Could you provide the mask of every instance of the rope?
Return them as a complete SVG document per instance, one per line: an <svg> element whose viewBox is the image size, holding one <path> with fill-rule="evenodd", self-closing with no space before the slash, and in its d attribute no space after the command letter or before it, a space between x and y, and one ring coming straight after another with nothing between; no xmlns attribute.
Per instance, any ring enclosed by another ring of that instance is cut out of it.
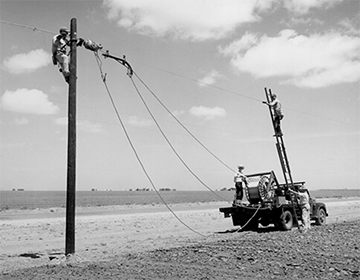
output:
<svg viewBox="0 0 360 280"><path fill-rule="evenodd" d="M236 232L238 232L245 228L255 216L261 207L261 205L259 205L259 206L253 215L243 226L239 228Z"/></svg>
<svg viewBox="0 0 360 280"><path fill-rule="evenodd" d="M198 181L215 195L221 199L226 201L227 200L220 196L216 193L201 180L190 168L181 157L173 146L170 141L165 134L160 126L149 108L140 92L137 87L132 78L131 79L131 80L138 94L147 110L150 115L154 121L160 132L172 150L178 158L186 168Z"/></svg>
<svg viewBox="0 0 360 280"><path fill-rule="evenodd" d="M116 114L128 141L133 151L135 156L143 171L151 185L159 197L166 207L180 223L193 232L201 236L206 237L206 236L197 231L193 229L180 219L176 214L169 206L160 194L155 185L150 177L135 148L128 133L126 128L118 111L112 96L105 79L106 75L104 75L104 74L101 67L102 66L101 61L97 53L95 52L94 51L97 64L98 64L102 80L104 84L109 97Z"/></svg>
<svg viewBox="0 0 360 280"><path fill-rule="evenodd" d="M156 95L147 85L139 76L135 71L134 73L135 75L139 80L148 90L156 99L163 107L175 120L193 139L197 142L208 152L216 159L222 164L226 167L233 172L237 172L225 163L212 152L199 140L195 137L195 135L188 130L179 120L161 101Z"/></svg>

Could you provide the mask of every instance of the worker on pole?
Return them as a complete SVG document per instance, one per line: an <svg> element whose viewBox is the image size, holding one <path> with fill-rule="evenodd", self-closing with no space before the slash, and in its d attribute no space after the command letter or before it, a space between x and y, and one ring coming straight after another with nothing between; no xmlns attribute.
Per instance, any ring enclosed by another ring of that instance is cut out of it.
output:
<svg viewBox="0 0 360 280"><path fill-rule="evenodd" d="M69 32L70 32L65 26L59 29L59 34L53 37L52 44L52 60L54 65L58 65L60 71L63 75L67 83L69 83L69 75L70 77L69 64L70 62L69 53L67 49L70 45L70 41L68 40ZM102 45L94 42L90 40L85 40L81 38L76 43L77 47L83 46L87 49L95 52L102 49Z"/></svg>
<svg viewBox="0 0 360 280"><path fill-rule="evenodd" d="M59 29L59 34L54 36L52 40L52 60L54 65L58 65L59 66L59 70L63 75L67 83L69 83L69 78L70 74L69 69L69 57L67 51L67 46L69 46L69 41L67 38L70 32L67 27L63 27Z"/></svg>

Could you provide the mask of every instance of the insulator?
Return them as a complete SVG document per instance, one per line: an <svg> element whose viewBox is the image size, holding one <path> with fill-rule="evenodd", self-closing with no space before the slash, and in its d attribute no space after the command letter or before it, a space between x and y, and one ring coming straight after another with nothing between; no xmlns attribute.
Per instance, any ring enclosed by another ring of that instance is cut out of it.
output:
<svg viewBox="0 0 360 280"><path fill-rule="evenodd" d="M85 40L83 44L86 49L93 51L97 51L102 49L103 48L101 44L98 44L90 40Z"/></svg>

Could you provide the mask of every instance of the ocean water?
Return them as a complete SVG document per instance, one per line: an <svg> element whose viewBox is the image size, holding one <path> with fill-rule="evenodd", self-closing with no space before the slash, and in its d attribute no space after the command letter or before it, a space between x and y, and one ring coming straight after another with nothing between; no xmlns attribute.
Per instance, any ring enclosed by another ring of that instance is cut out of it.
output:
<svg viewBox="0 0 360 280"><path fill-rule="evenodd" d="M76 206L81 207L135 204L141 205L150 204L161 204L163 203L155 191L78 191L76 194ZM30 209L41 208L66 207L66 191L0 191L0 210L13 209ZM227 201L232 201L234 196L234 191L219 191L215 192L217 195L209 191L159 191L160 194L165 201L170 204L202 202Z"/></svg>

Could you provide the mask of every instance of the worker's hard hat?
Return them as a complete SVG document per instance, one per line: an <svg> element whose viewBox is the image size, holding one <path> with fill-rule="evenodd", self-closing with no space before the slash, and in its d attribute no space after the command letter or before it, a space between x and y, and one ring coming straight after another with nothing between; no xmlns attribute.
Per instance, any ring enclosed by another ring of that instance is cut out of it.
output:
<svg viewBox="0 0 360 280"><path fill-rule="evenodd" d="M69 33L70 32L67 27L62 27L61 29L60 27L59 33Z"/></svg>
<svg viewBox="0 0 360 280"><path fill-rule="evenodd" d="M243 165L238 165L238 169L244 169L246 167Z"/></svg>

